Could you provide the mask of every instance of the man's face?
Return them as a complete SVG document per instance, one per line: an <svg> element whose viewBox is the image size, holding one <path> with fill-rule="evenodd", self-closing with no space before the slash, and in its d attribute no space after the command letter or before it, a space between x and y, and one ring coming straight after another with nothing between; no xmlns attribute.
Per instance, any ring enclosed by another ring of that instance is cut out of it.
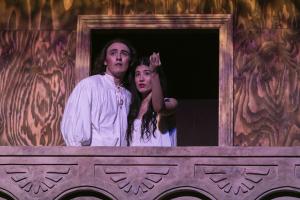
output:
<svg viewBox="0 0 300 200"><path fill-rule="evenodd" d="M107 67L106 68L106 73L115 77L116 78L123 78L124 75L128 69L130 60L130 51L128 47L124 44L119 42L115 42L109 46L106 53L106 57L104 63Z"/></svg>

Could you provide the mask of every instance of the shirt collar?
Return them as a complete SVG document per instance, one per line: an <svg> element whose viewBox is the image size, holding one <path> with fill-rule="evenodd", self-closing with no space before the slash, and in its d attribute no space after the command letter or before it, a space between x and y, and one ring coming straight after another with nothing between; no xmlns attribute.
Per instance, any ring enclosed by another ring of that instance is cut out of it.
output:
<svg viewBox="0 0 300 200"><path fill-rule="evenodd" d="M115 87L113 88L119 87L115 84L114 77L113 76L106 73L104 75L105 80L106 79L110 86ZM120 88L123 88L123 85L122 84L118 86L122 87Z"/></svg>

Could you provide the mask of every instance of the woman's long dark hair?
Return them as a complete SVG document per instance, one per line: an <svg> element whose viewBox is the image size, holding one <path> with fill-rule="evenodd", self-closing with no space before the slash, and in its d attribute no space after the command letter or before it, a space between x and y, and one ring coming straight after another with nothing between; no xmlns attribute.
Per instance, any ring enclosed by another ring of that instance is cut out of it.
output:
<svg viewBox="0 0 300 200"><path fill-rule="evenodd" d="M132 140L133 124L138 115L142 100L143 100L141 95L138 91L136 87L135 80L135 71L138 66L143 65L149 66L150 62L149 57L142 57L138 60L137 65L134 66L130 72L129 77L130 90L132 95L132 97L129 114L128 115L128 125L126 135L127 145L129 146ZM151 137L155 137L155 131L157 128L157 122L156 118L157 114L154 110L152 104L151 100L150 100L148 108L146 112L143 116L142 118L141 133L141 138L146 139L150 139ZM160 82L163 92L164 97L166 93L166 82L164 74L162 69L162 65L157 68L157 73L159 74Z"/></svg>
<svg viewBox="0 0 300 200"><path fill-rule="evenodd" d="M101 51L97 56L95 60L94 65L91 72L92 75L99 74L104 75L106 71L106 65L104 65L104 62L106 58L107 54L107 49L114 43L120 43L124 44L129 48L130 54L129 68L126 73L123 79L123 83L127 88L128 86L128 77L130 69L133 67L136 60L136 52L135 48L131 45L131 43L123 39L117 38L106 43L104 47L103 47Z"/></svg>

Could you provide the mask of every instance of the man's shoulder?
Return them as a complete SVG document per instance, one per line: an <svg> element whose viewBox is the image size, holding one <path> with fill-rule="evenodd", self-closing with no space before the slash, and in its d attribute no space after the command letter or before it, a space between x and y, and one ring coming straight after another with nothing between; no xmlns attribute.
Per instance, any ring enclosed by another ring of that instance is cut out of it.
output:
<svg viewBox="0 0 300 200"><path fill-rule="evenodd" d="M124 88L125 93L127 97L131 98L132 95L130 91L126 88Z"/></svg>
<svg viewBox="0 0 300 200"><path fill-rule="evenodd" d="M99 84L99 82L101 82L103 78L103 76L101 75L94 75L87 77L81 80L78 84L83 85L90 85L90 86L95 84Z"/></svg>
<svg viewBox="0 0 300 200"><path fill-rule="evenodd" d="M101 79L103 79L104 75L97 74L95 75L89 76L83 79L82 81L93 81Z"/></svg>

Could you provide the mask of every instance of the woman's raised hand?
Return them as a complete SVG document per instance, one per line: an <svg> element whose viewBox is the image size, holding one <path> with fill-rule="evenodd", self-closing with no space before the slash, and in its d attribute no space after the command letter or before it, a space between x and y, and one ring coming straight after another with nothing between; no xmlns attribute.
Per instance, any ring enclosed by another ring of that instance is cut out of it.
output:
<svg viewBox="0 0 300 200"><path fill-rule="evenodd" d="M150 59L150 66L154 72L161 64L160 57L159 53L152 52L154 53L150 56L149 61Z"/></svg>

